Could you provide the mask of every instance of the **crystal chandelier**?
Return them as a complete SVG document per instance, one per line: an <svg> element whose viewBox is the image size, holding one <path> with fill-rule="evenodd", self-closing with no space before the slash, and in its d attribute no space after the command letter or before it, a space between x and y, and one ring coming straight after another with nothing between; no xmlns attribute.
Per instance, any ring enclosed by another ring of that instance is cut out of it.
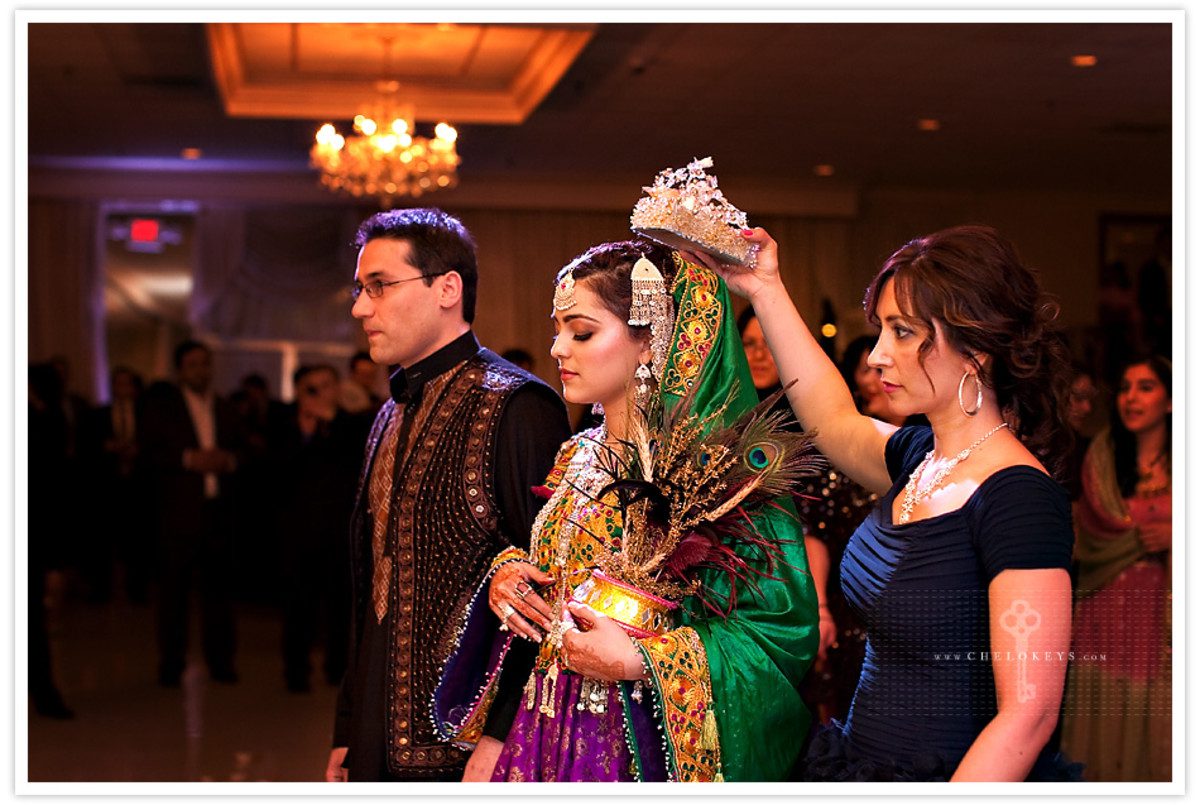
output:
<svg viewBox="0 0 1200 805"><path fill-rule="evenodd" d="M457 185L456 170L460 160L456 150L457 131L448 123L438 122L433 139L416 135L412 106L397 102L398 82L385 80L377 83L379 98L372 108L354 118L354 135L343 137L330 122L319 126L310 154L311 165L321 171L320 183L331 190L356 197L375 196L384 208L391 207L397 197L416 196Z"/></svg>

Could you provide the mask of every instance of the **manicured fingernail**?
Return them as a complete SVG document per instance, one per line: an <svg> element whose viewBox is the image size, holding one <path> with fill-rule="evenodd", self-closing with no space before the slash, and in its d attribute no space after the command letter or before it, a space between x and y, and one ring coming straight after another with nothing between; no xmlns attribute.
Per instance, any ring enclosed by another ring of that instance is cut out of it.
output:
<svg viewBox="0 0 1200 805"><path fill-rule="evenodd" d="M744 229L742 230L741 231L742 235L747 236L753 235L755 230L751 229Z"/></svg>

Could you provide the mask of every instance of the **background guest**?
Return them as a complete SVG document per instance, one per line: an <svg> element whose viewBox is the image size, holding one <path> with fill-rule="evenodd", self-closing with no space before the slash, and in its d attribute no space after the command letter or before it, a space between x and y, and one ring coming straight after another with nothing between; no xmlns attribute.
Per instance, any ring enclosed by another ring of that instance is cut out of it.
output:
<svg viewBox="0 0 1200 805"><path fill-rule="evenodd" d="M145 392L143 454L154 478L157 528L157 628L159 655L158 683L167 687L178 686L185 666L191 589L194 583L200 600L203 653L212 678L226 683L238 680L234 665L235 633L230 590L234 565L233 540L228 488L230 476L238 465L234 450L241 443L235 410L212 392L213 366L212 350L200 342L188 340L176 347L174 361L179 384L159 382Z"/></svg>
<svg viewBox="0 0 1200 805"><path fill-rule="evenodd" d="M70 487L66 482L68 425L63 410L63 389L61 376L49 362L29 366L29 417L28 421L29 475L28 599L29 615L28 679L29 695L36 712L49 718L69 719L75 715L64 703L55 680L52 662L45 600L47 573L62 566L62 547L66 523L63 514Z"/></svg>
<svg viewBox="0 0 1200 805"><path fill-rule="evenodd" d="M1076 364L1073 369L1073 375L1069 391L1066 418L1075 440L1074 445L1064 479L1064 483L1071 495L1072 500L1077 500L1082 492L1081 476L1085 454L1095 432L1092 428L1093 415L1095 411L1094 401L1098 391L1094 377L1090 370L1081 364Z"/></svg>
<svg viewBox="0 0 1200 805"><path fill-rule="evenodd" d="M270 607L278 598L279 564L273 553L272 535L274 526L270 493L273 488L271 480L270 437L288 415L287 407L272 395L266 377L256 372L242 376L237 389L229 396L229 403L237 416L240 443L238 471L228 479L226 492L231 506L231 520L238 527L237 560L231 579L233 595L237 601Z"/></svg>
<svg viewBox="0 0 1200 805"><path fill-rule="evenodd" d="M1094 438L1084 460L1081 497L1075 507L1079 571L1072 665L1062 740L1063 749L1074 759L1085 763L1085 779L1099 781L1150 781L1171 779L1171 511L1171 363L1158 356L1135 360L1124 368L1110 426Z"/></svg>
<svg viewBox="0 0 1200 805"><path fill-rule="evenodd" d="M883 391L880 369L869 365L868 358L878 339L878 335L864 335L856 338L849 343L839 362L839 370L851 391L857 408L863 414L896 426L905 425L905 418L893 412L887 396Z"/></svg>
<svg viewBox="0 0 1200 805"><path fill-rule="evenodd" d="M115 562L119 563L124 579L124 591L130 601L141 604L147 602L153 552L148 514L150 492L139 452L140 402L143 386L141 377L129 367L117 366L110 374L111 404L94 408L87 416L83 440L85 460L94 494L94 510L98 516L98 527L93 529L83 573L89 599L93 602L104 602L110 599Z"/></svg>
<svg viewBox="0 0 1200 805"><path fill-rule="evenodd" d="M293 376L297 400L273 436L270 462L271 500L275 502L273 551L280 563L283 628L282 644L285 681L290 692L305 692L310 689L311 651L323 628L323 675L329 684L339 684L346 666L349 641L350 603L348 533L358 468L367 434L367 422L338 408L338 372L325 364L300 367Z"/></svg>
<svg viewBox="0 0 1200 805"><path fill-rule="evenodd" d="M369 352L359 351L352 356L348 365L349 375L339 383L339 404L342 409L351 414L360 414L372 419L384 400L379 392L382 375L381 369L371 358Z"/></svg>

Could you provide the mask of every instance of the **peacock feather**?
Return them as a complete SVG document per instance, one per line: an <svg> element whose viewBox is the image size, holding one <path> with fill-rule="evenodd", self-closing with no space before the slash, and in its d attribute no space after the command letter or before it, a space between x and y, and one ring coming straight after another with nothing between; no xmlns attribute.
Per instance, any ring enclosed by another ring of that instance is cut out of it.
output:
<svg viewBox="0 0 1200 805"><path fill-rule="evenodd" d="M789 416L773 408L785 390L780 390L727 425L722 419L736 393L734 388L722 406L702 417L692 412L695 396L691 390L673 407L666 411L656 397L649 407L630 406L629 429L619 448L608 452L604 467L614 480L597 495L598 499L615 492L623 512L624 531L621 549L602 563L604 572L666 598L675 600L694 594L710 609L725 615L731 611L736 595L723 602L715 601L698 581L697 570L703 566L727 573L732 591L740 580L757 587L757 579L769 577L782 557L779 541L760 532L749 512L762 505L773 505L773 499L790 493L802 479L824 470L824 459L814 450L812 434L788 428Z"/></svg>

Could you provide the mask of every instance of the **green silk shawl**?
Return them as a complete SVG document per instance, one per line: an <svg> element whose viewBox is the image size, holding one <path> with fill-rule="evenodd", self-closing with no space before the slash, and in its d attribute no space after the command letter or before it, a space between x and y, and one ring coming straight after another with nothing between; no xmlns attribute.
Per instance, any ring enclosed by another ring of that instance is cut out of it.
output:
<svg viewBox="0 0 1200 805"><path fill-rule="evenodd" d="M777 565L772 579L759 579L757 593L750 584L739 583L735 611L727 618L716 617L695 599L684 599L681 625L695 629L705 649L719 735L722 775L728 781L783 781L798 757L811 719L797 689L815 656L819 636L816 592L805 554L802 527L790 498L779 498L779 509L761 507L750 515L761 532L781 540L786 565ZM727 286L714 272L677 258L678 273L672 289L677 318L659 389L665 407L675 406L692 384L698 384L692 410L703 418L734 396L723 417L727 425L759 403L742 346ZM703 578L706 586L724 599L730 592L726 575L712 571Z"/></svg>

